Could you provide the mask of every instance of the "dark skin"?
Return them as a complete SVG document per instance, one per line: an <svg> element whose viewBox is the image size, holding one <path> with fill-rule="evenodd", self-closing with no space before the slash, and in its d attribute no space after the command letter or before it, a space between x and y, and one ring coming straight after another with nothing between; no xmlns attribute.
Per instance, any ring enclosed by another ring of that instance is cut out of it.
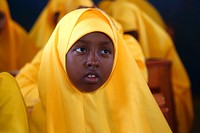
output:
<svg viewBox="0 0 200 133"><path fill-rule="evenodd" d="M74 44L71 48L66 55L66 67L68 75L70 80L80 92L92 92L96 90L104 84L107 80L112 70L114 59L114 46L112 41L106 34L99 32L92 32L82 37L77 41Z"/></svg>
<svg viewBox="0 0 200 133"><path fill-rule="evenodd" d="M2 32L6 22L6 18L4 13L0 11L0 34Z"/></svg>

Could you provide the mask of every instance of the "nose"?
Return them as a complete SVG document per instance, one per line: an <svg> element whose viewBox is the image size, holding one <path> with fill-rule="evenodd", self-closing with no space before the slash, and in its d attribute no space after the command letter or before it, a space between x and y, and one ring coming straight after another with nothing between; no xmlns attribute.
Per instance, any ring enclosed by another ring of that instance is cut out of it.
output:
<svg viewBox="0 0 200 133"><path fill-rule="evenodd" d="M99 65L99 60L97 59L97 55L94 55L96 54L92 52L92 53L89 54L88 59L86 65L89 67L98 67Z"/></svg>

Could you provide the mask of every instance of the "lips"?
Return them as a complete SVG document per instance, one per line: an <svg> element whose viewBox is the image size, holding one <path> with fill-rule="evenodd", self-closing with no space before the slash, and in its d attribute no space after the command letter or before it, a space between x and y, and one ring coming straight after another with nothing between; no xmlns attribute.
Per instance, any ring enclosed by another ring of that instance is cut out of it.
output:
<svg viewBox="0 0 200 133"><path fill-rule="evenodd" d="M99 75L96 73L88 73L85 75L85 79L87 83L89 83L93 84L97 83L99 79Z"/></svg>

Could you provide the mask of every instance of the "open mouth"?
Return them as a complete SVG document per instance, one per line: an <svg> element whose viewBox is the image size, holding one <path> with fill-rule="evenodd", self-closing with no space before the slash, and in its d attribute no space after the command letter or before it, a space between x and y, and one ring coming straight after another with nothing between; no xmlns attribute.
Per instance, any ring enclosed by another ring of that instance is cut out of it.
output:
<svg viewBox="0 0 200 133"><path fill-rule="evenodd" d="M93 84L98 82L99 78L98 74L87 74L85 78L86 80L86 82L91 83Z"/></svg>

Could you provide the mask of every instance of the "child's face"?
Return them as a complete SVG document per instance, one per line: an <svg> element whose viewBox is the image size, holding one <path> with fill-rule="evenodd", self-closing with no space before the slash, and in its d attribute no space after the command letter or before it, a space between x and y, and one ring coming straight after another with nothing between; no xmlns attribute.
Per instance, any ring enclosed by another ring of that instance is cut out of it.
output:
<svg viewBox="0 0 200 133"><path fill-rule="evenodd" d="M91 92L96 90L102 85L103 85L108 78L112 70L113 63L114 59L114 48L112 40L105 34L100 32L92 32L82 37L76 42L74 44L68 52L66 56L66 68L71 82L77 87L79 91L84 92Z"/></svg>

